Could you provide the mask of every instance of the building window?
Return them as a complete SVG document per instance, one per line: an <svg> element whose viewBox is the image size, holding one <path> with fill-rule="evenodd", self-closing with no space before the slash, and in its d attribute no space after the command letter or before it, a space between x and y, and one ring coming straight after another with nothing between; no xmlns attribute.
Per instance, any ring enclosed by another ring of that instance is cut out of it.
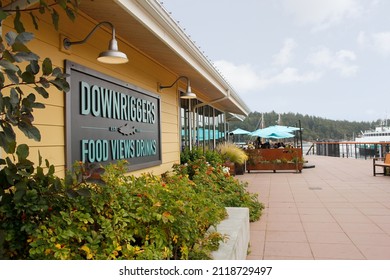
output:
<svg viewBox="0 0 390 280"><path fill-rule="evenodd" d="M181 130L181 150L184 150L185 148L190 146L190 117L191 113L190 110L191 100L181 99L180 101L181 105L180 109L181 127L180 132Z"/></svg>
<svg viewBox="0 0 390 280"><path fill-rule="evenodd" d="M181 149L183 149L197 147L206 150L213 150L216 146L218 144L225 141L226 133L226 120L225 113L214 108L208 105L202 105L202 103L197 100L188 100L182 99L180 102L181 106L180 108L181 130Z"/></svg>

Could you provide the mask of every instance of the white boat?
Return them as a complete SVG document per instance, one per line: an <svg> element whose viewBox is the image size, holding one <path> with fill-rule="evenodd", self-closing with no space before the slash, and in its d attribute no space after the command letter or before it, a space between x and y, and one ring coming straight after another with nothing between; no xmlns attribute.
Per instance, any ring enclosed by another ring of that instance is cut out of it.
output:
<svg viewBox="0 0 390 280"><path fill-rule="evenodd" d="M355 138L356 143L357 142L390 142L390 127L388 126L381 126L376 128L372 130L363 131L361 136Z"/></svg>

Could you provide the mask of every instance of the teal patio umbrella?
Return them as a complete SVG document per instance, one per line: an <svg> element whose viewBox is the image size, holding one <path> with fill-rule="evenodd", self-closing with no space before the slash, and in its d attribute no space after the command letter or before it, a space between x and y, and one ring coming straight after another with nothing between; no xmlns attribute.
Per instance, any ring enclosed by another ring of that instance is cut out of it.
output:
<svg viewBox="0 0 390 280"><path fill-rule="evenodd" d="M277 132L275 133L282 132L287 132L291 133L295 131L300 130L300 128L288 126L274 125L275 126L270 126L266 128L264 128L264 131L271 133Z"/></svg>
<svg viewBox="0 0 390 280"><path fill-rule="evenodd" d="M255 136L263 138L271 138L280 139L287 138L291 138L295 137L295 135L289 132L285 131L275 131L264 129L259 129L255 131L254 131L249 135L254 136Z"/></svg>
<svg viewBox="0 0 390 280"><path fill-rule="evenodd" d="M240 129L242 128L238 128L230 132L230 134L233 134L233 143L234 141L234 137L235 135L239 135L238 138L238 142L241 142L241 135L248 135L252 132L250 132L246 130Z"/></svg>
<svg viewBox="0 0 390 280"><path fill-rule="evenodd" d="M240 129L242 128L238 128L234 130L229 133L236 135L238 134L239 135L248 135L252 132L250 132L246 130Z"/></svg>

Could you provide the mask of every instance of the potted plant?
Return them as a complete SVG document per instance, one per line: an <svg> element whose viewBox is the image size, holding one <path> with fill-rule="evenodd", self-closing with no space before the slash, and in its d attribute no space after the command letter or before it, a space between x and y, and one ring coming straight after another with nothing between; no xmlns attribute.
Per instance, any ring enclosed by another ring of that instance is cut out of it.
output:
<svg viewBox="0 0 390 280"><path fill-rule="evenodd" d="M244 164L248 157L244 150L238 147L234 144L232 143L226 142L222 144L219 144L216 148L217 152L222 156L224 162L224 166L229 167L229 172L231 175L242 174L244 173Z"/></svg>
<svg viewBox="0 0 390 280"><path fill-rule="evenodd" d="M274 170L274 172L277 170L296 170L300 172L302 169L303 161L301 149L293 148L287 149L261 149L247 150L246 152L249 158L247 162L246 168L248 173L252 170Z"/></svg>

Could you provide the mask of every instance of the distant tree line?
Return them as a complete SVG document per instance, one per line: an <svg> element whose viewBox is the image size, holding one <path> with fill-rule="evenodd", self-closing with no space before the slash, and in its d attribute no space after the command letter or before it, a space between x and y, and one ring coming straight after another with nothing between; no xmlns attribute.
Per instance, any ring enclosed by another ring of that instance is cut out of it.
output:
<svg viewBox="0 0 390 280"><path fill-rule="evenodd" d="M378 120L374 122L361 122L341 120L332 120L314 116L304 115L296 113L282 113L280 114L273 111L272 112L262 113L254 111L250 113L245 119L244 121L235 121L230 123L230 131L239 128L250 131L253 131L261 127L262 122L264 123L264 127L280 124L280 125L297 127L301 126L302 130L302 137L304 141L334 141L347 140L352 141L363 131L375 128L375 126L379 126L383 120Z"/></svg>

